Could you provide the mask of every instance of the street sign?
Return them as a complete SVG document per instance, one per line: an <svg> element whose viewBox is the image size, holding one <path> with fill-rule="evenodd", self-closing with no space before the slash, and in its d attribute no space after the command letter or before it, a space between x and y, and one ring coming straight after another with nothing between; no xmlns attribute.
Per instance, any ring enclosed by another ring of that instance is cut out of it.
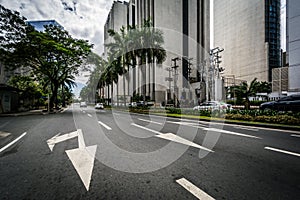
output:
<svg viewBox="0 0 300 200"><path fill-rule="evenodd" d="M165 81L173 81L173 78L169 77L165 77Z"/></svg>

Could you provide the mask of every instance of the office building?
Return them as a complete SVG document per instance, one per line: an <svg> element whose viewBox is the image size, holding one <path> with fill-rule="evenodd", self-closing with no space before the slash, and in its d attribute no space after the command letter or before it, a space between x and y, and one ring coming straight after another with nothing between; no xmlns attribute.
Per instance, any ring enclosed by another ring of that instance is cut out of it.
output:
<svg viewBox="0 0 300 200"><path fill-rule="evenodd" d="M299 93L300 91L300 79L299 81L300 73L300 1L296 0L287 0L287 5L286 3L287 9L287 54L289 66L289 92L294 93L294 92Z"/></svg>
<svg viewBox="0 0 300 200"><path fill-rule="evenodd" d="M53 20L35 20L33 21L27 21L27 23L34 27L37 31L43 31L45 30L45 26L47 26L51 25L61 27L59 28L63 29L63 25L62 27L57 21Z"/></svg>
<svg viewBox="0 0 300 200"><path fill-rule="evenodd" d="M214 47L220 47L225 49L223 53L221 67L225 68L224 76L234 76L235 78L245 80L249 82L256 78L260 81L267 81L271 82L272 78L272 69L280 66L280 0L253 0L249 1L241 0L214 0Z"/></svg>
<svg viewBox="0 0 300 200"><path fill-rule="evenodd" d="M178 101L191 101L196 102L200 96L196 94L196 89L205 91L205 88L200 88L200 71L200 65L205 59L209 59L210 36L209 17L209 0L165 0L161 1L149 0L132 0L127 4L118 1L114 3L109 15L105 27L106 31L113 18L114 23L117 24L130 25L141 27L144 21L150 19L154 28L162 31L164 39L163 47L166 51L167 55L166 61L161 64L156 63L146 64L145 68L148 74L144 80L142 76L142 65L137 69L133 69L129 72L128 85L130 86L128 90L130 95L135 93L142 94L144 88L148 97L152 100L159 102L167 101L169 97L175 95ZM127 5L127 16L124 12L125 8L117 12L122 16L112 17L112 13L116 16L117 8L119 4ZM170 76L168 69L173 69ZM176 74L174 69L176 61ZM168 80L172 80L171 84ZM105 40L108 38L105 35ZM147 85L146 88L142 85Z"/></svg>

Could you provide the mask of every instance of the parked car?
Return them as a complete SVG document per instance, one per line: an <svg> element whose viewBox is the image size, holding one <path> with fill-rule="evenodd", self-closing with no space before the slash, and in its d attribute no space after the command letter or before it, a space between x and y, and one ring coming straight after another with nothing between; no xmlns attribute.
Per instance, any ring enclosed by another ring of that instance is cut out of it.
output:
<svg viewBox="0 0 300 200"><path fill-rule="evenodd" d="M261 110L268 110L283 111L287 111L300 112L300 95L292 95L284 97L283 97L276 101L266 102L261 104L260 107Z"/></svg>
<svg viewBox="0 0 300 200"><path fill-rule="evenodd" d="M95 105L95 109L104 109L104 107L103 103L98 103Z"/></svg>
<svg viewBox="0 0 300 200"><path fill-rule="evenodd" d="M80 107L87 107L87 106L86 102L80 102Z"/></svg>
<svg viewBox="0 0 300 200"><path fill-rule="evenodd" d="M195 110L219 110L220 108L224 108L223 107L220 102L216 101L210 101L202 103L198 106L196 106L192 109Z"/></svg>
<svg viewBox="0 0 300 200"><path fill-rule="evenodd" d="M231 110L232 109L232 105L231 104L227 104L223 102L215 101L210 101L202 103L198 106L196 106L192 109L195 110L209 110L213 111L214 110L227 110L227 109Z"/></svg>

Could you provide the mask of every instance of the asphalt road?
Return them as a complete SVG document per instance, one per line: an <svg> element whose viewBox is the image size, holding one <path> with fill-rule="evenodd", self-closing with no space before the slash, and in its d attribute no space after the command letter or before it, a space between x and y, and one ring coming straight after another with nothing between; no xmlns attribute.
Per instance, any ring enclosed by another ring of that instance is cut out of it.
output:
<svg viewBox="0 0 300 200"><path fill-rule="evenodd" d="M117 111L95 110L90 107L84 108L74 105L62 113L46 115L38 115L0 118L0 199L198 199L299 199L300 193L300 132L286 130L282 130L217 123L132 114Z"/></svg>

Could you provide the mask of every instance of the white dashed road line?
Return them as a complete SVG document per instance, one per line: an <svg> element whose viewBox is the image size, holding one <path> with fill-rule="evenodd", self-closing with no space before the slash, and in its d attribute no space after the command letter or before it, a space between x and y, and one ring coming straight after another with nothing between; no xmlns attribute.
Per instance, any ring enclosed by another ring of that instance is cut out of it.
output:
<svg viewBox="0 0 300 200"><path fill-rule="evenodd" d="M196 197L201 200L213 200L215 199L200 189L192 183L185 179L186 178L182 178L177 180L176 181L176 182L192 194Z"/></svg>
<svg viewBox="0 0 300 200"><path fill-rule="evenodd" d="M300 139L300 135L296 134L292 134L291 137L299 137Z"/></svg>
<svg viewBox="0 0 300 200"><path fill-rule="evenodd" d="M272 147L264 147L264 149L273 151L282 153L291 155L295 156L300 157L300 154L298 153L288 151L274 148Z"/></svg>
<svg viewBox="0 0 300 200"><path fill-rule="evenodd" d="M202 124L197 123L185 122L181 122L171 121L167 121L167 123L171 123L181 125L188 126L196 128L201 128L199 129L204 128L208 127Z"/></svg>
<svg viewBox="0 0 300 200"><path fill-rule="evenodd" d="M203 130L209 131L218 132L226 134L239 136L244 137L252 138L257 139L262 139L262 138L250 135L239 133L225 130L213 128L204 128Z"/></svg>
<svg viewBox="0 0 300 200"><path fill-rule="evenodd" d="M258 129L251 128L241 127L235 127L233 128L239 129L253 131L258 131Z"/></svg>
<svg viewBox="0 0 300 200"><path fill-rule="evenodd" d="M98 123L108 130L112 130L112 128L100 121L98 121Z"/></svg>
<svg viewBox="0 0 300 200"><path fill-rule="evenodd" d="M145 120L145 119L138 118L138 120L142 121L156 124L161 125L163 125L163 123L153 121L149 120Z"/></svg>
<svg viewBox="0 0 300 200"><path fill-rule="evenodd" d="M139 125L134 123L131 123L131 125L145 130L152 132L159 135L162 134L161 132L150 129Z"/></svg>
<svg viewBox="0 0 300 200"><path fill-rule="evenodd" d="M14 140L2 148L0 150L0 154L2 152L14 144L23 137L27 134L26 132L24 133Z"/></svg>
<svg viewBox="0 0 300 200"><path fill-rule="evenodd" d="M90 114L86 114L91 118L92 118L92 115Z"/></svg>

